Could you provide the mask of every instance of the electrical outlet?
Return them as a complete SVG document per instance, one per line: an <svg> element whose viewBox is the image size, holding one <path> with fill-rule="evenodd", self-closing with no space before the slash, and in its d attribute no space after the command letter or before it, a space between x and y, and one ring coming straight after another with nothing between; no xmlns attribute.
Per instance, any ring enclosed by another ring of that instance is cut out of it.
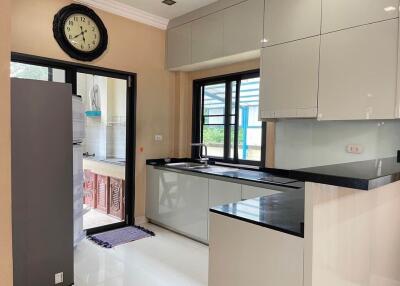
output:
<svg viewBox="0 0 400 286"><path fill-rule="evenodd" d="M163 136L161 135L155 135L155 141L162 141L163 140Z"/></svg>
<svg viewBox="0 0 400 286"><path fill-rule="evenodd" d="M57 285L63 283L63 272L62 272L55 274L55 285Z"/></svg>
<svg viewBox="0 0 400 286"><path fill-rule="evenodd" d="M359 154L363 153L363 146L358 144L350 144L346 146L346 149L347 153L355 154Z"/></svg>

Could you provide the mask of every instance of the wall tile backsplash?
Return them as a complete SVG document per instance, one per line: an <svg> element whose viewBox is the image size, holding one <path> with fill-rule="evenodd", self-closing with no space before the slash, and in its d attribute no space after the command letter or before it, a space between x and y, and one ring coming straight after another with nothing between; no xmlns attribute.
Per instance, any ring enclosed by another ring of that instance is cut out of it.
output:
<svg viewBox="0 0 400 286"><path fill-rule="evenodd" d="M322 122L310 119L297 120L280 120L276 122L276 128L275 167L293 169L349 162L395 156L400 146L400 121L396 120L378 121L330 121ZM345 152L347 144L357 144L363 146L363 152L360 154L353 154Z"/></svg>

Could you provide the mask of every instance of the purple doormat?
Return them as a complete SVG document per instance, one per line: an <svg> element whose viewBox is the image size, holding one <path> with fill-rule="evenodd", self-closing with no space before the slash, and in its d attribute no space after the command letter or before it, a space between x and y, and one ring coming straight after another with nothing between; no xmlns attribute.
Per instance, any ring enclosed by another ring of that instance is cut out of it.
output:
<svg viewBox="0 0 400 286"><path fill-rule="evenodd" d="M93 235L88 236L87 238L102 247L107 248L111 248L119 245L138 240L144 238L148 237L155 236L154 232L151 231L139 226L131 226L122 228L101 233Z"/></svg>

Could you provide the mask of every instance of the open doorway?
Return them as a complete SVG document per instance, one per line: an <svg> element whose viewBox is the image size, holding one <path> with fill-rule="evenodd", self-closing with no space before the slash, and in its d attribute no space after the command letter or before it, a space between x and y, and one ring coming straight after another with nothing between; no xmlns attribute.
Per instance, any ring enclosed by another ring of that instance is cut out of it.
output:
<svg viewBox="0 0 400 286"><path fill-rule="evenodd" d="M80 142L75 142L74 149L77 149L82 161L82 177L83 197L77 202L83 210L80 214L82 220L82 227L87 234L92 234L134 224L133 215L134 211L135 163L135 120L136 98L136 74L120 71L61 61L17 53L12 53L11 70L11 77L67 83L71 84L73 93L81 97L84 115L85 134Z"/></svg>
<svg viewBox="0 0 400 286"><path fill-rule="evenodd" d="M126 145L127 98L127 80L97 75L92 73L77 72L77 94L81 96L85 115L85 136L82 143L84 180L83 221L83 229L86 230L126 221L125 217Z"/></svg>

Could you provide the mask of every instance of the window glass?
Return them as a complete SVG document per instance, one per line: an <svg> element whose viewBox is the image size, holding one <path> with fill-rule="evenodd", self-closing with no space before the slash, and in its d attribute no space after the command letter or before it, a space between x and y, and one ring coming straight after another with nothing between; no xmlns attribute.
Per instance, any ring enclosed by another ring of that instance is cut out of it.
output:
<svg viewBox="0 0 400 286"><path fill-rule="evenodd" d="M262 123L259 119L259 86L260 80L257 73L252 78L249 74L224 78L218 83L207 83L198 85L201 96L198 100L201 111L201 129L200 140L208 146L208 156L229 162L250 161L261 161L262 152L263 132ZM199 124L199 122L194 122L194 124Z"/></svg>
<svg viewBox="0 0 400 286"><path fill-rule="evenodd" d="M65 70L46 67L41 66L14 62L11 62L10 71L10 76L13 78L18 78L36 80L48 81L65 83L66 81Z"/></svg>
<svg viewBox="0 0 400 286"><path fill-rule="evenodd" d="M208 155L212 157L224 157L224 147L225 139L224 141L225 127L225 83L220 84L206 85L203 90L204 94L203 106L203 117L204 117L202 138L204 143L208 146Z"/></svg>

